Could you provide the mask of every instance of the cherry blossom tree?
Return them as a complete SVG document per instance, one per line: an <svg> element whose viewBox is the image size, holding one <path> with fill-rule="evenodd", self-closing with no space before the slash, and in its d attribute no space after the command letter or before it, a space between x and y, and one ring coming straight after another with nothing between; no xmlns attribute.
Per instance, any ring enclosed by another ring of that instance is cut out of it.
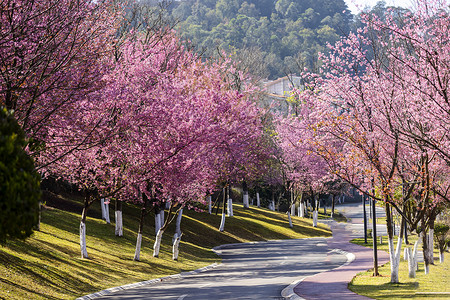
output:
<svg viewBox="0 0 450 300"><path fill-rule="evenodd" d="M445 115L447 78L445 68L448 51L448 29L441 32L443 23L448 24L448 13L442 3L421 0L415 13L406 14L399 20L391 10L384 21L370 15L363 17L365 27L357 33L344 38L331 48L331 55L323 57L325 77L315 79L314 84L300 94L302 101L315 107L314 120L310 128L315 137L310 142L327 162L334 173L366 194L385 203L391 260L391 282L398 282L398 267L403 230L401 231L396 250L393 245L392 206L413 229L420 220L424 231L432 232L433 222L441 204L448 202L447 194L440 195L433 190L444 191L447 180L438 175L437 171L448 168L445 146L448 142L447 129L448 123L441 118ZM429 243L425 233L423 242L426 266L433 261L428 256ZM405 214L405 208L411 200L419 207L409 215ZM439 50L428 48L429 43ZM439 116L435 115L434 111L439 111Z"/></svg>

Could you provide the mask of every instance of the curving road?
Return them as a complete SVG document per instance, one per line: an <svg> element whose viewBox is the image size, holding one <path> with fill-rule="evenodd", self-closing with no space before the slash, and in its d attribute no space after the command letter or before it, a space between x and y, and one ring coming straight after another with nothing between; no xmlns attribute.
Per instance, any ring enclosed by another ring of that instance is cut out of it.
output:
<svg viewBox="0 0 450 300"><path fill-rule="evenodd" d="M280 292L292 282L311 275L337 267L346 262L346 256L328 251L326 238L312 238L308 239L273 241L254 243L226 245L216 251L223 259L222 264L214 269L176 279L171 279L162 282L120 291L97 299L152 299L183 300L194 299L198 300L241 299L283 299Z"/></svg>

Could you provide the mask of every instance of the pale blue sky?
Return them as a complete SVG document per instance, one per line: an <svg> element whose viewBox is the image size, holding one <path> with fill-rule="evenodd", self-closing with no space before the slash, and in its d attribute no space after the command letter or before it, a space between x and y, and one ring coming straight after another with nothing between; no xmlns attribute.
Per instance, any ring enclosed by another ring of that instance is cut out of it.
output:
<svg viewBox="0 0 450 300"><path fill-rule="evenodd" d="M346 3L349 8L352 12L353 14L357 14L360 11L367 5L371 7L375 5L379 0L345 0ZM406 8L410 8L414 2L414 0L385 0L386 4L389 6L400 6ZM356 5L360 7L357 8Z"/></svg>

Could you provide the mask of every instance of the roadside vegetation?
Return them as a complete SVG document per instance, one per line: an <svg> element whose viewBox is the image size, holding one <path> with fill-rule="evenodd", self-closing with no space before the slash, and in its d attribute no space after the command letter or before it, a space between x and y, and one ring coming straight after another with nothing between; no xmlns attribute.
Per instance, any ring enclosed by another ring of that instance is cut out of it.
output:
<svg viewBox="0 0 450 300"><path fill-rule="evenodd" d="M172 260L172 246L171 238L175 228L174 224L167 229L168 234L163 236L159 258L152 257L152 247L155 239L154 214L146 216L140 261L133 261L139 218L139 208L132 205L123 205L124 225L124 237L117 237L114 233L114 223L108 224L101 218L100 207L94 206L86 220L88 226L87 237L90 259L81 259L79 252L79 214L76 210L81 208L81 201L55 196L60 201L57 206L63 206L71 211L46 206L42 212L41 229L25 240L9 240L0 247L0 299L71 299L107 288L166 276L196 269L215 263L220 263L220 259L210 249L221 244L278 239L302 238L317 236L327 237L331 235L330 229L320 224L317 228L313 228L311 219L292 217L294 228L289 228L287 214L256 208L242 209L242 204L234 204L234 217L227 217L225 231L221 233L218 229L221 219L220 215L188 211L184 214L181 227L183 234L180 247L180 255L177 262Z"/></svg>
<svg viewBox="0 0 450 300"><path fill-rule="evenodd" d="M445 258L443 263L439 263L439 250L434 248L434 265L430 265L430 273L425 275L423 261L419 263L419 269L416 273L416 278L408 278L408 262L402 258L400 262L399 271L399 279L400 283L391 283L390 273L391 275L390 262L378 268L380 276L372 277L373 269L357 274L349 284L349 289L358 294L375 299L449 299L450 295L450 287L448 283L450 282L450 254L445 251ZM379 238L377 242L378 249L388 252L388 248L387 237L385 236L381 245ZM364 244L364 239L361 238L350 241L356 244L372 248L372 240L368 241L368 244ZM408 236L410 247L417 239L417 235Z"/></svg>

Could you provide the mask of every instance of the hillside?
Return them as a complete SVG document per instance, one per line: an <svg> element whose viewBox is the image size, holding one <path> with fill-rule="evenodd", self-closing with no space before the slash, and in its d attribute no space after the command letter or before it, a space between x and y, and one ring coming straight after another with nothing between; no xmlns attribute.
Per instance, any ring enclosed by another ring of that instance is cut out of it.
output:
<svg viewBox="0 0 450 300"><path fill-rule="evenodd" d="M239 205L234 206L234 217L227 218L224 233L219 233L220 215L192 212L186 212L182 221L183 238L180 247L180 256L177 263L172 260L171 247L170 243L174 230L174 226L170 227L164 237L159 258L152 257L152 248L154 240L154 214L149 214L146 218L140 263L133 260L138 222L139 208L129 205L124 205L124 237L120 238L114 235L114 223L108 224L97 218L100 214L98 202L92 209L87 220L87 245L90 259L81 259L80 255L78 230L81 208L81 203L76 199L53 195L48 201L42 213L41 231L37 232L24 241L9 241L0 248L0 299L70 299L110 287L156 278L200 268L221 260L210 249L221 244L278 239L301 238L316 236L330 236L330 230L321 224L318 228L313 228L311 219L293 218L294 229L289 229L287 215L263 209L253 208L245 210ZM114 212L110 211L112 222L114 219Z"/></svg>

